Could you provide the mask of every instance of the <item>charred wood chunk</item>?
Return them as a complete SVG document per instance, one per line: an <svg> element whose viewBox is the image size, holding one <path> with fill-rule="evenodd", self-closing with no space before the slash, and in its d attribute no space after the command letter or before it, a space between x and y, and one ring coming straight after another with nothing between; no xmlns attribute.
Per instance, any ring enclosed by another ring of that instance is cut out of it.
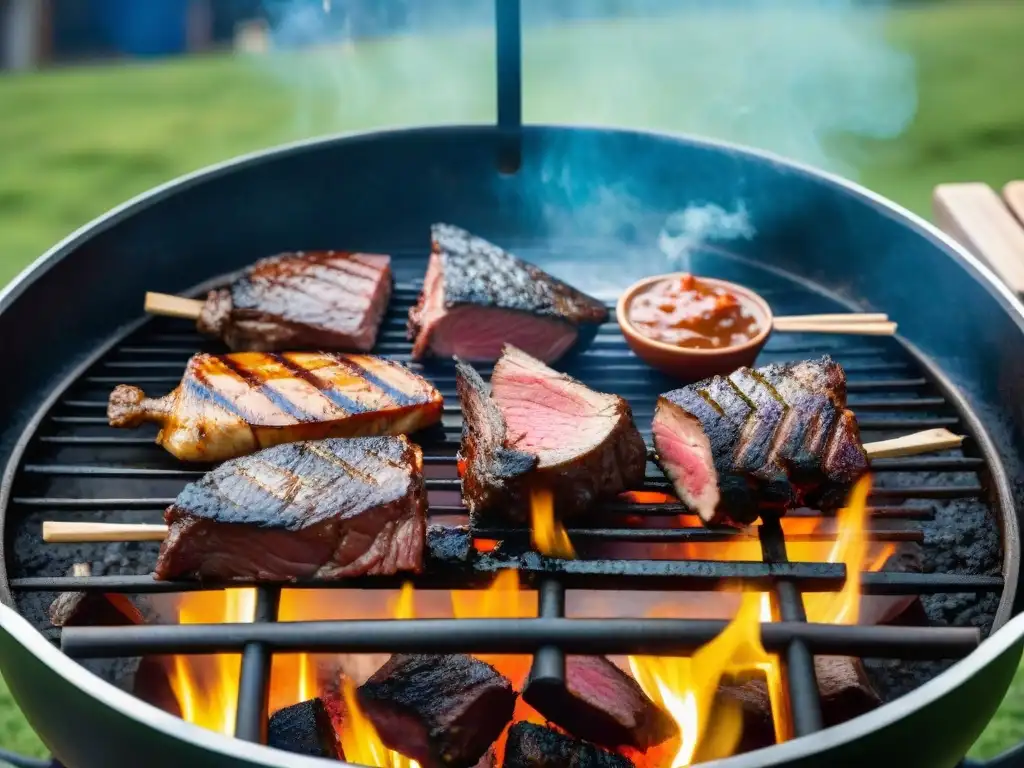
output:
<svg viewBox="0 0 1024 768"><path fill-rule="evenodd" d="M275 748L304 755L344 760L344 756L330 715L322 699L314 698L279 710L270 717L268 725L268 745Z"/></svg>
<svg viewBox="0 0 1024 768"><path fill-rule="evenodd" d="M56 627L75 626L123 626L136 625L144 623L143 615L130 598L124 595L76 592L60 593L50 606L49 614L51 623Z"/></svg>
<svg viewBox="0 0 1024 768"><path fill-rule="evenodd" d="M506 745L503 768L633 768L633 763L625 757L605 750L581 740L576 739L543 726L525 722L518 722L511 727Z"/></svg>
<svg viewBox="0 0 1024 768"><path fill-rule="evenodd" d="M375 727L383 743L389 748L418 761L423 768L472 768L484 754L512 718L516 695L510 681L488 664L465 654L435 655L396 654L358 689L359 704Z"/></svg>
<svg viewBox="0 0 1024 768"><path fill-rule="evenodd" d="M817 656L814 661L824 724L829 727L840 724L872 710L881 704L881 700L867 678L861 661L855 657L833 656ZM740 706L743 717L743 733L738 751L745 752L771 745L775 742L773 717L767 688L762 681L751 681L740 685L721 685L718 691L717 705L731 704Z"/></svg>
<svg viewBox="0 0 1024 768"><path fill-rule="evenodd" d="M608 747L628 746L644 751L676 735L678 730L672 718L649 699L634 679L604 656L568 656L566 660L565 686L546 684L528 686L523 695L525 700L547 719L577 737Z"/></svg>

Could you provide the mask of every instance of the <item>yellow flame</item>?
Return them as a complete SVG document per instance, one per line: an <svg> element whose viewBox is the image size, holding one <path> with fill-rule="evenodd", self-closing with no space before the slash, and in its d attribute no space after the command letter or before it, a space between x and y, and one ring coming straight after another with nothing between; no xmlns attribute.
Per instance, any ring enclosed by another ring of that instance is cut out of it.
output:
<svg viewBox="0 0 1024 768"><path fill-rule="evenodd" d="M418 762L389 749L384 745L371 721L364 715L359 705L354 684L346 678L342 683L342 689L345 706L345 720L340 739L347 762L380 768L420 768Z"/></svg>
<svg viewBox="0 0 1024 768"><path fill-rule="evenodd" d="M549 489L543 488L532 489L530 494L531 504L531 537L534 548L542 554L565 559L572 559L577 556L565 529L555 517L554 512L553 494Z"/></svg>
<svg viewBox="0 0 1024 768"><path fill-rule="evenodd" d="M210 656L175 655L169 675L171 687L177 698L183 719L200 726L228 735L234 735L237 706L241 657L237 654L219 654ZM254 588L189 593L183 596L179 605L179 623L186 624L231 622L236 623L252 622L254 616L256 595Z"/></svg>
<svg viewBox="0 0 1024 768"><path fill-rule="evenodd" d="M860 614L861 588L859 574L864 570L877 570L882 566L892 550L888 549L883 556L869 561L869 544L867 536L867 502L871 489L871 476L865 476L858 481L852 491L846 507L837 513L836 524L839 533L826 562L845 564L848 577L841 591L833 593L817 593L805 595L804 602L808 620L814 622L852 625L857 623Z"/></svg>
<svg viewBox="0 0 1024 768"><path fill-rule="evenodd" d="M756 593L744 593L736 616L717 637L699 649L690 657L651 657L629 656L629 663L634 676L647 695L666 710L677 723L680 733L680 746L670 764L672 768L681 768L692 765L696 759L707 760L728 756L734 752L741 736L742 718L739 708L715 701L718 687L723 677L741 675L770 667L773 659L764 649L760 639L760 596Z"/></svg>

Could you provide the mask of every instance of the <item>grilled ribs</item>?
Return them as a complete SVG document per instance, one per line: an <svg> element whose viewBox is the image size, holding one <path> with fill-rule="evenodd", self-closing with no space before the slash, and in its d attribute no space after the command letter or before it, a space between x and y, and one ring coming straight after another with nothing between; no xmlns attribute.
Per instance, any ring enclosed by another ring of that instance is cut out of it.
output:
<svg viewBox="0 0 1024 768"><path fill-rule="evenodd" d="M784 510L802 505L826 510L843 504L853 483L869 470L854 414L846 409L846 378L841 366L826 356L819 360L767 366L757 369L741 368L726 377L719 376L663 394L657 402L653 426L653 437L658 459L682 501L699 514L705 523L744 526L757 520L761 506Z"/></svg>
<svg viewBox="0 0 1024 768"><path fill-rule="evenodd" d="M409 433L440 421L443 397L430 383L399 364L374 356L306 352L266 353L249 352L220 355L198 354L190 358L180 385L163 398L149 399L137 386L119 385L110 396L107 415L111 426L132 428L151 420L162 427L155 441L181 460L211 462L244 455L263 448L297 440Z"/></svg>
<svg viewBox="0 0 1024 768"><path fill-rule="evenodd" d="M507 345L491 376L491 395L475 369L458 360L456 383L464 418L460 455L465 467L461 484L465 505L475 517L495 511L518 523L529 520L531 491L543 487L553 493L555 512L563 518L581 514L599 500L640 485L645 475L646 446L634 423L629 405L619 396L596 392L565 374L557 372L518 349Z"/></svg>
<svg viewBox="0 0 1024 768"><path fill-rule="evenodd" d="M226 462L185 488L164 514L170 530L162 545L155 570L156 579L192 578L222 580L286 581L304 578L338 579L365 575L389 575L405 571L418 572L422 565L426 533L426 494L422 478L422 450L403 436L321 440L285 444Z"/></svg>
<svg viewBox="0 0 1024 768"><path fill-rule="evenodd" d="M390 256L332 251L286 253L260 260L250 267L228 287L210 292L197 321L197 329L205 334L222 338L231 350L260 351L305 348L369 351L374 347L378 330L391 294Z"/></svg>
<svg viewBox="0 0 1024 768"><path fill-rule="evenodd" d="M459 228L444 223L432 226L432 251L421 296L409 314L409 336L414 340L413 357L418 360L430 353L444 357L455 356L474 361L495 361L506 342L546 362L554 361L567 351L577 339L581 326L593 326L607 320L608 311L602 303L496 246Z"/></svg>

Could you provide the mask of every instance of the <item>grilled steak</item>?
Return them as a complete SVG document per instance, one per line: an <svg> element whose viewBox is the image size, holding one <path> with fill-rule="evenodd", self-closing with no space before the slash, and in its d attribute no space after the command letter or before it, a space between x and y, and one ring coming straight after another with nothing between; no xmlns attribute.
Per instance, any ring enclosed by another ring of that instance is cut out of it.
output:
<svg viewBox="0 0 1024 768"><path fill-rule="evenodd" d="M156 579L193 578L223 580L283 581L314 577L330 579L421 570L426 532L426 494L423 483L421 450L404 437L374 437L289 443L223 464L187 486L164 514L170 530L161 547L155 570Z"/></svg>
<svg viewBox="0 0 1024 768"><path fill-rule="evenodd" d="M408 433L440 421L443 397L431 384L399 364L374 356L311 352L263 353L250 352L220 355L198 354L190 358L180 385L163 398L149 399L140 388L120 384L110 395L107 416L112 427L135 427L148 420L162 427L155 441L181 460L211 462L241 456L263 448L294 441L338 437Z"/></svg>
<svg viewBox="0 0 1024 768"><path fill-rule="evenodd" d="M444 357L455 356L474 361L492 361L498 358L504 344L510 343L547 362L556 360L574 344L582 326L604 323L608 316L607 308L600 302L494 245L459 228L444 223L432 226L432 251L422 292L409 317L409 335L414 340L413 357L419 359L430 353Z"/></svg>
<svg viewBox="0 0 1024 768"><path fill-rule="evenodd" d="M633 763L627 758L537 724L522 721L516 723L510 728L502 768L633 768Z"/></svg>
<svg viewBox="0 0 1024 768"><path fill-rule="evenodd" d="M507 346L492 373L490 398L481 377L469 365L457 360L457 389L462 406L464 421L460 455L465 464L462 485L464 502L473 515L482 515L494 510L516 521L529 520L530 489L542 487L552 490L555 512L563 517L578 515L598 501L643 483L647 449L632 419L631 409L623 398L594 391L569 376L559 373L514 347Z"/></svg>
<svg viewBox="0 0 1024 768"><path fill-rule="evenodd" d="M679 732L672 718L649 699L633 678L603 656L567 656L565 662L565 688L546 685L526 687L523 698L546 719L578 737L608 747L628 746L643 751L663 742Z"/></svg>
<svg viewBox="0 0 1024 768"><path fill-rule="evenodd" d="M706 523L742 526L756 521L761 506L783 509L805 506L827 509L842 505L851 486L869 469L854 415L846 408L846 380L841 366L826 356L819 360L767 366L757 369L741 368L726 377L718 376L662 395L657 403L652 432L658 458L681 500L700 515Z"/></svg>
<svg viewBox="0 0 1024 768"><path fill-rule="evenodd" d="M396 654L357 690L359 704L376 729L381 740L387 747L415 760L424 768L471 768L481 759L512 717L516 694L509 681L488 664L467 655L416 655Z"/></svg>
<svg viewBox="0 0 1024 768"><path fill-rule="evenodd" d="M267 351L302 348L351 350L368 352L372 349L391 294L390 256L329 251L287 253L260 260L250 267L227 288L209 292L197 323L199 332L222 338L232 350Z"/></svg>
<svg viewBox="0 0 1024 768"><path fill-rule="evenodd" d="M330 716L324 703L319 697L278 710L269 719L267 744L272 747L298 754L342 760L345 758Z"/></svg>

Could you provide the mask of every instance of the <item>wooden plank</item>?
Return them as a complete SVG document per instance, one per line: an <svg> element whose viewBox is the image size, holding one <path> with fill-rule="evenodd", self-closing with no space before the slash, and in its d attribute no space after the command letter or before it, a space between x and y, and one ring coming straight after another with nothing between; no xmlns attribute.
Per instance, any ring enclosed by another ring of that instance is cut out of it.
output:
<svg viewBox="0 0 1024 768"><path fill-rule="evenodd" d="M1003 189L1003 197L1008 207L1016 216L1024 227L1024 181L1012 181L1005 185Z"/></svg>
<svg viewBox="0 0 1024 768"><path fill-rule="evenodd" d="M982 183L939 184L933 195L933 212L937 225L988 264L1010 289L1020 296L1024 296L1024 229L1001 198L991 187Z"/></svg>

